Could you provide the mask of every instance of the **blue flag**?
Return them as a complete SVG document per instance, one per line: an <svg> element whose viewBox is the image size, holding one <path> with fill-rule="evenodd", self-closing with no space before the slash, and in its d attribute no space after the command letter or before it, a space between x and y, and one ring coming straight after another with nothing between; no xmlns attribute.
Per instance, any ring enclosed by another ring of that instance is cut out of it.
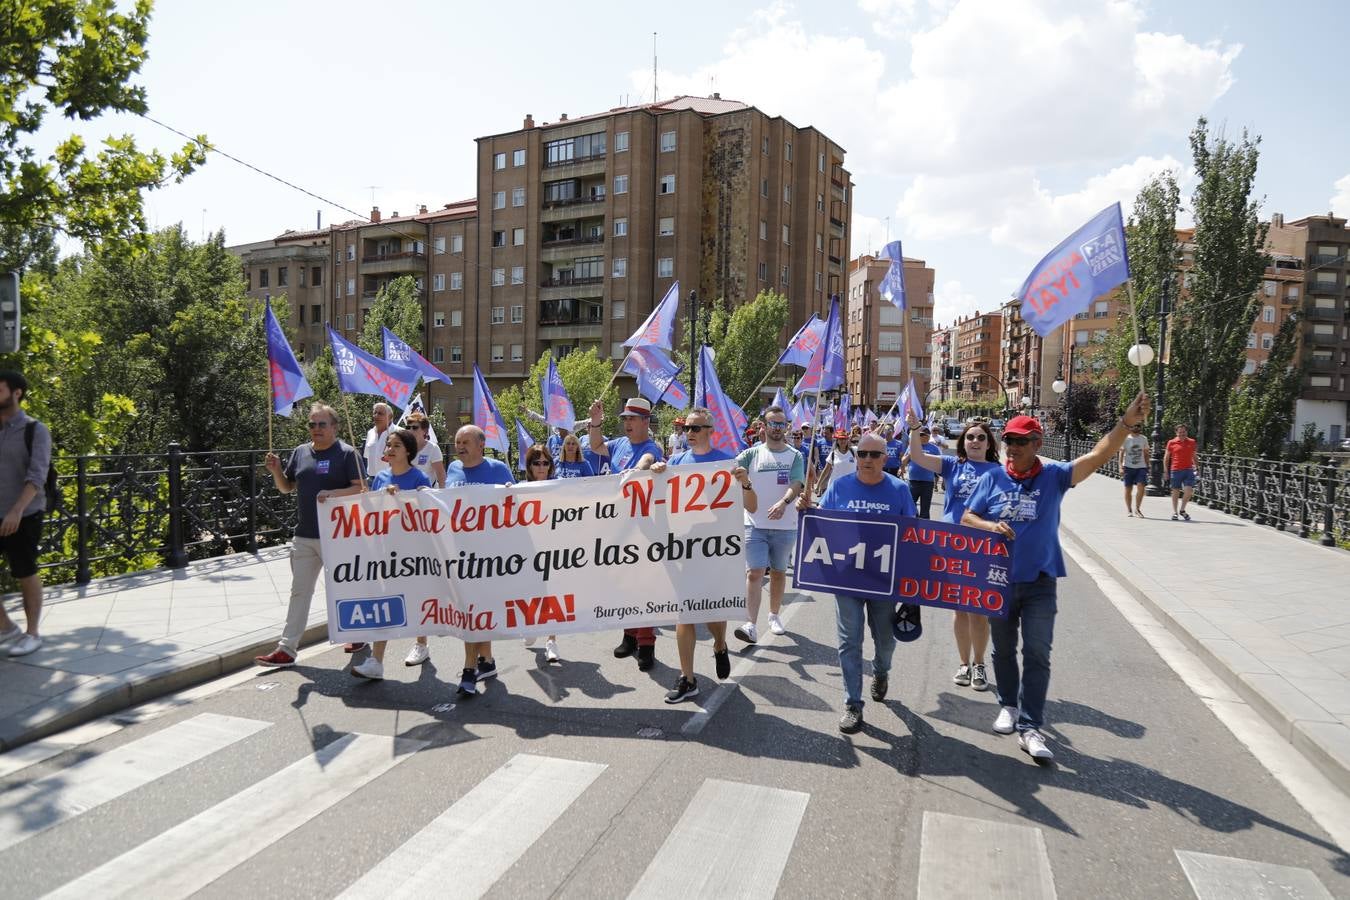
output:
<svg viewBox="0 0 1350 900"><path fill-rule="evenodd" d="M897 404L901 420L905 420L908 412L912 411L917 419L921 421L924 419L924 411L914 383L912 377L904 389L903 389Z"/></svg>
<svg viewBox="0 0 1350 900"><path fill-rule="evenodd" d="M576 421L575 411L558 372L554 359L550 356L547 372L541 379L541 392L545 423L551 426L572 429Z"/></svg>
<svg viewBox="0 0 1350 900"><path fill-rule="evenodd" d="M515 421L517 436L517 469L522 472L526 472L526 456L529 449L536 443L533 438L525 428L518 418Z"/></svg>
<svg viewBox="0 0 1350 900"><path fill-rule="evenodd" d="M813 354L824 338L826 322L813 313L811 319L806 322L793 338L778 359L780 365L788 364L804 367L808 366Z"/></svg>
<svg viewBox="0 0 1350 900"><path fill-rule="evenodd" d="M784 392L780 386L776 392L773 400L770 406L778 406L786 412L791 409Z"/></svg>
<svg viewBox="0 0 1350 900"><path fill-rule="evenodd" d="M847 392L840 394L839 403L835 411L833 422L836 431L849 429L851 422L850 401Z"/></svg>
<svg viewBox="0 0 1350 900"><path fill-rule="evenodd" d="M869 407L865 410L862 423L864 427L869 429L876 425L879 420L874 410Z"/></svg>
<svg viewBox="0 0 1350 900"><path fill-rule="evenodd" d="M887 244L883 250L883 255L890 260L890 267L878 286L880 295L902 312L906 307L906 297L903 273L903 257L901 247L901 242L897 240Z"/></svg>
<svg viewBox="0 0 1350 900"><path fill-rule="evenodd" d="M742 435L748 426L749 422L747 415L742 408L728 397L727 399L733 420Z"/></svg>
<svg viewBox="0 0 1350 900"><path fill-rule="evenodd" d="M313 392L268 302L265 313L265 331L274 413L289 416L296 401L313 396Z"/></svg>
<svg viewBox="0 0 1350 900"><path fill-rule="evenodd" d="M702 405L706 407L712 415L713 423L712 446L732 454L738 453L746 447L742 439L743 427L737 428L733 412L734 404L723 392L716 372L711 348L704 344L699 353L699 375L698 382L704 392Z"/></svg>
<svg viewBox="0 0 1350 900"><path fill-rule="evenodd" d="M845 382L844 344L838 297L834 295L831 302L831 307L824 335L813 355L802 378L794 389L794 393L799 395L808 391L821 391L833 389Z"/></svg>
<svg viewBox="0 0 1350 900"><path fill-rule="evenodd" d="M501 414L476 362L474 366L473 423L484 432L486 446L504 454L508 454L509 440Z"/></svg>
<svg viewBox="0 0 1350 900"><path fill-rule="evenodd" d="M1056 247L1036 266L1017 292L1024 320L1043 338L1059 326L1087 308L1094 299L1128 280L1130 276L1120 203L1116 203L1105 209Z"/></svg>
<svg viewBox="0 0 1350 900"><path fill-rule="evenodd" d="M383 327L383 351L385 359L417 370L423 379L429 382L440 381L448 385L453 383L449 375L442 372L404 341L386 327Z"/></svg>
<svg viewBox="0 0 1350 900"><path fill-rule="evenodd" d="M685 409L689 404L688 390L676 379L682 369L656 345L641 345L633 348L623 364L623 371L635 375L639 392L654 404L663 401L678 409Z"/></svg>
<svg viewBox="0 0 1350 900"><path fill-rule="evenodd" d="M401 409L408 405L420 373L415 369L377 358L344 339L328 325L328 333L340 391L346 393L376 394Z"/></svg>
<svg viewBox="0 0 1350 900"><path fill-rule="evenodd" d="M624 343L625 347L633 348L645 346L656 346L668 351L672 349L673 335L677 312L679 296L679 284L677 280L671 286L665 296L635 333Z"/></svg>

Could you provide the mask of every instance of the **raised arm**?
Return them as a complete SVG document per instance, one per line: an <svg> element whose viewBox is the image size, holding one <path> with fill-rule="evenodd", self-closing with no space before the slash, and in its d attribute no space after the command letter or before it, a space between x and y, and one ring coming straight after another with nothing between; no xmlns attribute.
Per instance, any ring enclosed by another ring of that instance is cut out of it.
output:
<svg viewBox="0 0 1350 900"><path fill-rule="evenodd" d="M923 426L912 411L907 413L906 424L909 430L908 449L909 460L923 468L936 474L942 474L942 456L928 453L923 442L919 437L918 430Z"/></svg>
<svg viewBox="0 0 1350 900"><path fill-rule="evenodd" d="M1091 451L1073 461L1072 483L1076 485L1085 479L1107 462L1121 448L1133 425L1146 419L1148 414L1149 399L1144 392L1140 392L1111 431L1100 439Z"/></svg>
<svg viewBox="0 0 1350 900"><path fill-rule="evenodd" d="M603 419L603 401L596 399L590 409L590 427L588 431L588 436L590 448L595 455L606 457L610 454L605 443L602 429Z"/></svg>

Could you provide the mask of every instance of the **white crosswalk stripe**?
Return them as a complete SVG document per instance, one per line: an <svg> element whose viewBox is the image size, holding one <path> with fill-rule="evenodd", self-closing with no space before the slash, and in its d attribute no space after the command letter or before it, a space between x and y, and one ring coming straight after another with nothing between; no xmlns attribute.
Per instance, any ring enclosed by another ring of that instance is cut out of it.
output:
<svg viewBox="0 0 1350 900"><path fill-rule="evenodd" d="M204 713L73 765L0 795L0 849L7 848L152 782L270 726L270 722Z"/></svg>
<svg viewBox="0 0 1350 900"><path fill-rule="evenodd" d="M988 897L1003 900L1054 900L1056 891L1041 829L926 811L923 818L917 897L921 900L944 900L955 897Z"/></svg>
<svg viewBox="0 0 1350 900"><path fill-rule="evenodd" d="M774 897L811 795L799 792L711 779L705 780L674 828L645 871L629 898L656 898L734 897L744 900Z"/></svg>
<svg viewBox="0 0 1350 900"><path fill-rule="evenodd" d="M158 899L189 896L355 792L426 745L423 741L350 733L298 761L47 895L52 898L129 897L153 896Z"/></svg>
<svg viewBox="0 0 1350 900"><path fill-rule="evenodd" d="M342 898L373 898L430 897L442 892L446 872L453 872L455 898L478 898L485 893L606 769L606 765L523 754L518 754L479 784L350 887Z"/></svg>
<svg viewBox="0 0 1350 900"><path fill-rule="evenodd" d="M1332 895L1310 870L1177 849L1176 854L1198 900L1332 900Z"/></svg>
<svg viewBox="0 0 1350 900"><path fill-rule="evenodd" d="M54 736L23 745L0 755L0 777L6 777L38 763L121 730L126 724L110 719L100 719L71 729Z"/></svg>

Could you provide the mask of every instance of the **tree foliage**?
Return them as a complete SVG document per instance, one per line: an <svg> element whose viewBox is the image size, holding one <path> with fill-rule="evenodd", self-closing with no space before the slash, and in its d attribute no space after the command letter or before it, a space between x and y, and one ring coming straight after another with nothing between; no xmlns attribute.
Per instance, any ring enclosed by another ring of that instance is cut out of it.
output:
<svg viewBox="0 0 1350 900"><path fill-rule="evenodd" d="M1159 345L1159 302L1165 286L1171 303L1176 301L1176 283L1168 284L1174 278L1177 256L1176 223L1180 200L1179 190L1174 171L1163 171L1154 176L1136 196L1133 212L1127 226L1127 238L1132 282L1140 333L1136 335L1134 316L1122 317L1108 340L1108 353L1122 383L1121 402L1127 404L1133 399L1138 383L1136 368L1128 359L1128 349L1139 340L1155 349L1155 361L1144 368L1144 383L1151 387L1155 384Z"/></svg>
<svg viewBox="0 0 1350 900"><path fill-rule="evenodd" d="M600 396L614 372L610 361L600 358L593 348L585 351L574 351L556 361L558 371L578 418L586 418L592 401ZM549 354L545 352L532 367L527 378L496 393L496 402L514 442L514 418L518 418L536 440L541 441L547 436L547 427L529 414L542 411L541 381L547 371ZM605 435L614 436L620 433L618 416L620 395L618 387L610 387L603 395L605 412L603 427Z"/></svg>
<svg viewBox="0 0 1350 900"><path fill-rule="evenodd" d="M1071 438L1080 439L1098 436L1113 427L1118 417L1117 410L1122 392L1120 384L1105 378L1087 380L1079 376L1074 379L1060 403L1051 408L1047 416L1050 430L1057 433L1064 431L1067 423Z"/></svg>
<svg viewBox="0 0 1350 900"><path fill-rule="evenodd" d="M1293 423L1297 399L1304 374L1304 365L1292 365L1299 343L1298 330L1300 317L1296 314L1288 317L1282 324L1275 338L1268 358L1251 377L1245 378L1232 390L1229 405L1228 425L1224 433L1223 450L1234 455L1279 457L1284 452Z"/></svg>
<svg viewBox="0 0 1350 900"><path fill-rule="evenodd" d="M752 301L735 308L730 315L716 357L718 376L724 390L733 401L744 406L748 414L753 416L763 404L753 392L782 352L790 311L787 297L772 290L761 291Z"/></svg>
<svg viewBox="0 0 1350 900"><path fill-rule="evenodd" d="M409 274L393 280L379 291L373 304L366 314L358 344L361 348L374 355L383 358L383 334L382 329L386 327L418 352L423 354L425 347L425 327L423 306L419 299L416 279Z"/></svg>

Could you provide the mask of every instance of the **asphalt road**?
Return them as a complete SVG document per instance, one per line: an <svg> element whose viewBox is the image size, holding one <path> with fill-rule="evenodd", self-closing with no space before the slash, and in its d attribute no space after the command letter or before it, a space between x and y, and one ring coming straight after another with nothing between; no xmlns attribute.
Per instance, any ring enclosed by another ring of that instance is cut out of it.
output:
<svg viewBox="0 0 1350 900"><path fill-rule="evenodd" d="M502 676L473 701L455 701L459 643L433 638L431 663L417 670L401 665L406 642L391 645L383 683L360 682L342 669L349 660L338 648L313 655L294 670L259 672L169 709L0 780L0 864L7 898L40 896L64 886L66 896L332 896L561 897L1011 897L1128 898L1302 896L1350 896L1350 860L1155 654L1081 570L1073 565L1061 588L1048 721L1057 764L1041 767L989 727L998 710L994 695L952 685L955 656L948 614L926 610L923 639L897 647L890 700L867 704L864 732L848 738L835 730L842 703L832 597L791 594L789 633L735 659L737 685L714 692L710 644L699 642L700 702L668 707L661 698L676 677L673 636L658 638L658 666L648 674L610 656L617 634L564 637L558 666L514 641L496 646Z"/></svg>

